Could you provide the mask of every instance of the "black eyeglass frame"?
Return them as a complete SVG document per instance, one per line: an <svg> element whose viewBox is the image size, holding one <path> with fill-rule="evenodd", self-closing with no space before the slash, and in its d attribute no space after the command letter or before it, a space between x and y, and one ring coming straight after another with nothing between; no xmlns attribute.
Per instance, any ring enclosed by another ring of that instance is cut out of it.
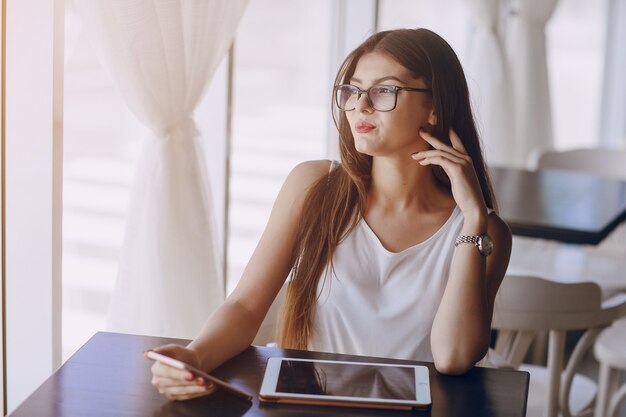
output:
<svg viewBox="0 0 626 417"><path fill-rule="evenodd" d="M358 102L363 94L365 94L369 105L374 110L382 112L388 112L393 110L396 108L397 104L398 91L425 92L432 92L432 89L421 88L403 87L391 85L374 85L365 90L351 84L339 84L334 86L333 91L335 104L339 110L346 112L347 111L351 111L355 109ZM394 103L392 108L385 110L377 109L372 102L369 93L372 88L379 88L382 87L393 90L394 96ZM345 109L340 106L337 90L342 87L349 87L355 89L357 94L357 99L353 108L349 109Z"/></svg>

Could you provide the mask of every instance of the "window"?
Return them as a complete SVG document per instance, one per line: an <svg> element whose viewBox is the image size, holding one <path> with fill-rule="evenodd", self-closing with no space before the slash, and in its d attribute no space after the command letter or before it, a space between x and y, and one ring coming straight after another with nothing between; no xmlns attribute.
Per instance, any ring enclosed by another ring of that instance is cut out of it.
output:
<svg viewBox="0 0 626 417"><path fill-rule="evenodd" d="M314 2L269 0L251 1L240 25L235 43L234 92L231 186L228 292L234 288L261 235L280 187L289 172L296 164L305 160L326 158L332 79L330 60L332 0Z"/></svg>
<svg viewBox="0 0 626 417"><path fill-rule="evenodd" d="M608 1L591 2L583 0L560 0L546 27L548 69L549 73L554 144L557 149L568 149L578 147L593 147L598 145L598 120L601 96L604 59L604 50ZM463 63L471 28L466 15L468 6L460 0L435 1L431 0L380 0L379 29L383 29L424 27L433 30L449 42ZM503 7L510 0L500 0Z"/></svg>
<svg viewBox="0 0 626 417"><path fill-rule="evenodd" d="M608 1L604 0L592 2L581 0L561 0L546 27L548 63L555 148L564 150L580 147L594 147L599 145L599 120L602 88Z"/></svg>
<svg viewBox="0 0 626 417"><path fill-rule="evenodd" d="M463 63L463 55L467 47L467 39L470 29L468 20L466 16L466 8L471 6L465 5L463 0L380 0L379 7L378 30L387 30L403 28L415 28L422 27L433 31L441 36L450 44Z"/></svg>
<svg viewBox="0 0 626 417"><path fill-rule="evenodd" d="M117 274L117 265L124 234L125 218L135 164L141 142L147 131L130 111L117 91L109 75L100 63L95 45L84 29L80 18L73 9L70 2L66 11L64 103L63 257L63 355L64 361L96 331L105 329L107 309Z"/></svg>
<svg viewBox="0 0 626 417"><path fill-rule="evenodd" d="M330 0L315 3L272 0L250 1L235 42L233 141L231 179L229 275L228 290L232 290L260 237L278 190L291 168L302 160L325 158L330 110L331 73L329 48L333 6ZM143 139L149 133L129 110L98 58L96 46L88 36L70 2L66 14L65 108L64 125L63 324L63 358L67 358L96 331L105 329L108 306L117 274L118 260L124 236L125 219L135 165ZM225 115L223 103L215 99L207 98L197 108L196 120L208 145L205 149L211 177L219 235L221 231L223 196L223 143L223 131L213 119ZM222 97L224 88L227 70L225 59L206 95Z"/></svg>

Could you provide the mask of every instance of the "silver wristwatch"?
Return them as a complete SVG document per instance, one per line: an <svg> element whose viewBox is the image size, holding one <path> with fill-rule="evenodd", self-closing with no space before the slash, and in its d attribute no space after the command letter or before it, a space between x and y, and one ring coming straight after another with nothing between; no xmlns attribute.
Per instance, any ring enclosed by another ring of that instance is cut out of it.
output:
<svg viewBox="0 0 626 417"><path fill-rule="evenodd" d="M466 243L475 245L480 253L484 256L488 256L492 253L493 249L493 242L489 235L483 234L484 235L476 236L462 235L457 237L455 240L455 247L461 244Z"/></svg>

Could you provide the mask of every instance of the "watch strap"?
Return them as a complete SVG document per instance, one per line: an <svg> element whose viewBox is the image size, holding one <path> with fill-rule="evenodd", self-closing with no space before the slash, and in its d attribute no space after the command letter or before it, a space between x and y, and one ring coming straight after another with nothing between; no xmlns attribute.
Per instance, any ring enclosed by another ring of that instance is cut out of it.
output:
<svg viewBox="0 0 626 417"><path fill-rule="evenodd" d="M481 236L461 235L455 239L455 243L454 244L456 248L459 244L468 243L473 245L477 245L479 237Z"/></svg>

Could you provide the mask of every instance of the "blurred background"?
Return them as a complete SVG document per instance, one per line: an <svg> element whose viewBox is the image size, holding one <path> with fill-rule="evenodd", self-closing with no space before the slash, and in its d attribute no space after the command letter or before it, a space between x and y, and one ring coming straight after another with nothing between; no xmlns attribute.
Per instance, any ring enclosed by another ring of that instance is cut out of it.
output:
<svg viewBox="0 0 626 417"><path fill-rule="evenodd" d="M212 114L220 113L219 89L228 63L223 63L195 116L202 130L218 222L228 206L227 293L233 289L263 230L274 200L287 173L301 161L335 156L335 139L330 113L330 93L337 65L332 54L336 50L337 34L334 28L338 11L335 1L250 0L237 32L233 48L232 163L230 170L230 201L224 205L224 181L223 140L211 122ZM72 4L68 2L66 21L63 211L63 357L67 358L96 331L105 328L107 308L117 273L117 264L124 233L124 222L133 170L141 142L147 133L126 106L99 60L95 48ZM561 149L598 146L599 142L599 112L602 86L608 0L561 0L546 26L547 52L555 147ZM407 27L425 27L437 32L449 42L465 66L472 28L462 0L385 0L378 2L376 26L379 30ZM364 2L349 19L371 19L372 15L364 11L370 3ZM366 30L353 36L362 40L371 32ZM220 242L224 242L224 225L219 228Z"/></svg>

